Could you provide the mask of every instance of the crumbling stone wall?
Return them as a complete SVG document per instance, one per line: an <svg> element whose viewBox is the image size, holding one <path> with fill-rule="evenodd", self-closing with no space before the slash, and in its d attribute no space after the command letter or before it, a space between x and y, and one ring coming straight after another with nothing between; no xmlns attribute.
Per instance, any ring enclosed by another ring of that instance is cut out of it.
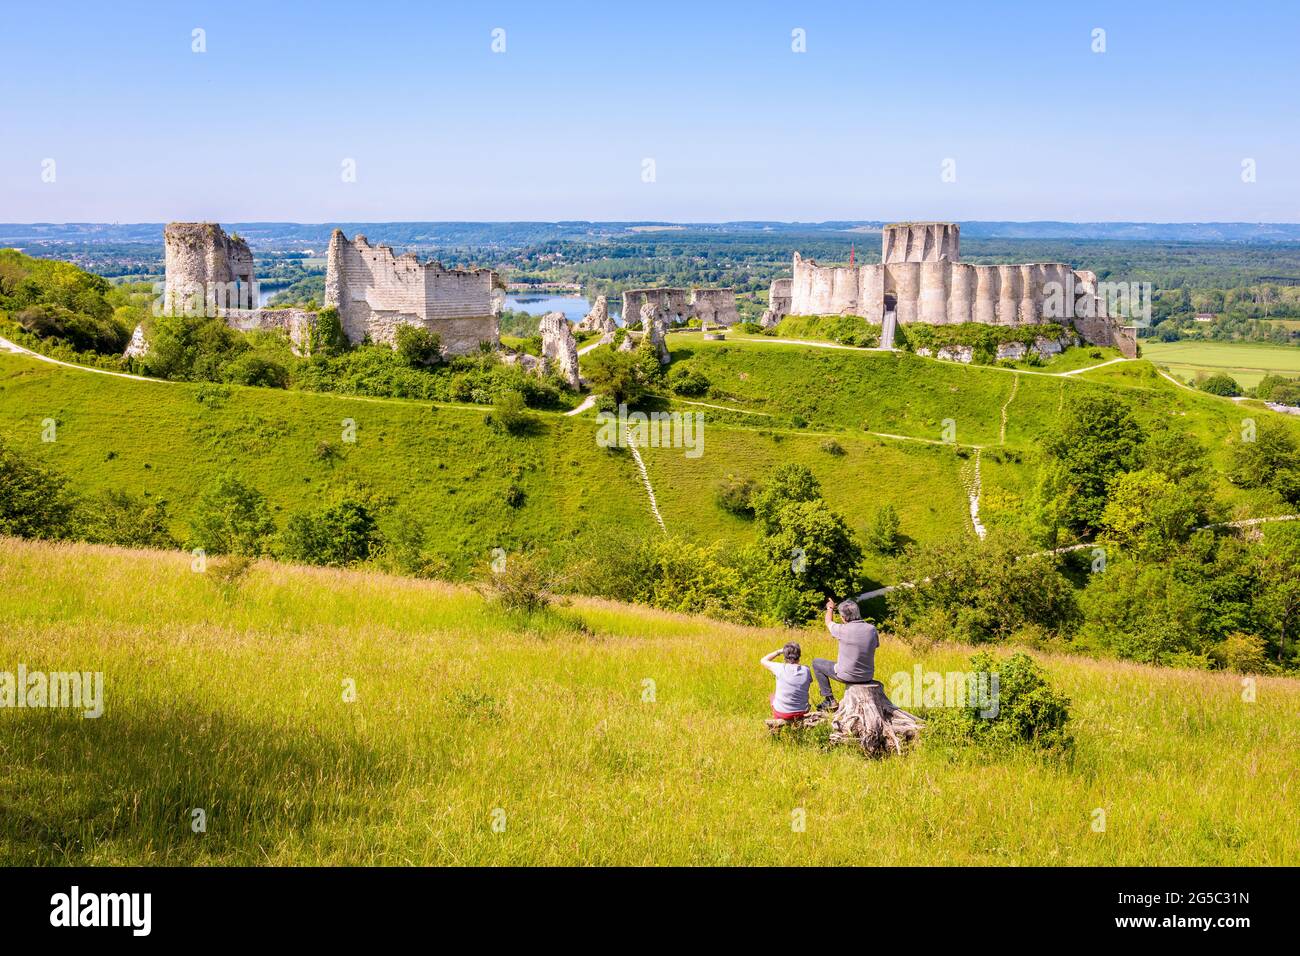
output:
<svg viewBox="0 0 1300 956"><path fill-rule="evenodd" d="M447 269L437 262L420 262L414 252L396 256L388 245L371 246L365 236L359 235L350 240L337 228L332 235L327 256L325 304L338 309L342 327L351 342L371 341L393 344L397 327L403 323L421 326L437 332L448 355L473 353L485 342L495 344L498 340L497 317L493 302L493 271L486 269Z"/></svg>
<svg viewBox="0 0 1300 956"><path fill-rule="evenodd" d="M295 354L304 355L310 351L312 333L317 323L318 313L299 309L265 309L229 310L224 315L227 325L242 331L263 330L282 330L287 334Z"/></svg>
<svg viewBox="0 0 1300 956"><path fill-rule="evenodd" d="M623 293L622 314L625 323L637 321L642 317L643 307L647 304L654 306L654 314L668 327L685 322L691 314L689 291L681 288L630 289Z"/></svg>
<svg viewBox="0 0 1300 956"><path fill-rule="evenodd" d="M692 290L690 304L691 316L697 317L704 323L713 325L730 326L739 320L734 289L730 288L706 289L698 288Z"/></svg>
<svg viewBox="0 0 1300 956"><path fill-rule="evenodd" d="M241 238L228 236L218 223L171 222L164 229L165 280L163 310L169 314L178 313L220 315L228 308L256 308L253 257L247 243Z"/></svg>

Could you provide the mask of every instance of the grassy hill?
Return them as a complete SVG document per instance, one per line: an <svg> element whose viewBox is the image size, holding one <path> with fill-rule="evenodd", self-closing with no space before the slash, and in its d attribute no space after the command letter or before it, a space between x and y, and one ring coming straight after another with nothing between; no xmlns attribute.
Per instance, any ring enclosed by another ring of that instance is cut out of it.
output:
<svg viewBox="0 0 1300 956"><path fill-rule="evenodd" d="M541 416L536 434L518 438L487 426L483 407L344 397L297 391L130 380L58 367L26 357L0 354L0 434L72 478L76 490L91 493L119 487L167 499L182 537L192 503L224 469L232 469L265 494L275 509L286 513L312 502L331 484L362 483L402 504L455 565L465 566L485 561L492 547L514 548L572 539L613 523L648 532L654 526L631 458L596 446L594 422L556 415ZM58 423L57 442L41 442L42 422L49 417ZM521 508L506 504L507 491L516 486L525 492ZM345 418L356 422L356 443L342 441Z"/></svg>
<svg viewBox="0 0 1300 956"><path fill-rule="evenodd" d="M1075 753L1072 761L923 744L906 758L869 763L853 752L769 739L762 723L771 687L757 659L793 636L588 599L539 618L505 616L470 589L378 575L260 563L232 590L191 571L185 555L3 540L0 545L0 656L4 668L103 670L105 713L93 721L61 711L12 710L0 714L0 863L7 864L761 864L1300 864L1300 820L1290 807L1300 745L1300 681L1258 677L1254 703L1243 700L1241 677L1062 657L1041 657L1053 682L1073 699ZM881 677L912 668L965 669L968 650L953 646L919 656L886 636L877 661ZM809 656L829 653L828 637L812 630L799 636ZM206 810L207 833L191 831L193 808ZM342 700L345 680L355 681L356 701ZM1092 829L1098 808L1105 812L1105 832ZM807 828L791 827L801 809Z"/></svg>

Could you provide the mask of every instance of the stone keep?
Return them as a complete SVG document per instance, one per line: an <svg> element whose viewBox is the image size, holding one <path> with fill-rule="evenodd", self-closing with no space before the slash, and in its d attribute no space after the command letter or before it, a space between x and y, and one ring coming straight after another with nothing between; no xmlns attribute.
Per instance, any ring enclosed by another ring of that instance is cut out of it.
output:
<svg viewBox="0 0 1300 956"><path fill-rule="evenodd" d="M218 223L173 222L166 225L164 231L165 282L164 287L164 311L168 314L223 315L226 309L255 309L253 256L246 242L241 238L228 236Z"/></svg>
<svg viewBox="0 0 1300 956"><path fill-rule="evenodd" d="M398 256L386 245L371 246L362 234L349 241L340 229L334 229L328 248L324 305L337 308L343 330L353 344L365 340L392 344L399 324L413 324L439 333L444 351L452 355L473 353L484 343L497 344L498 328L493 296L493 272L487 269L447 269L437 262L421 262L413 252Z"/></svg>
<svg viewBox="0 0 1300 956"><path fill-rule="evenodd" d="M882 262L858 266L822 266L795 253L791 279L773 281L764 325L772 325L785 315L858 315L880 325L891 312L897 323L954 324L969 322L1013 326L1054 321L1075 327L1089 343L1116 347L1129 358L1137 355L1135 334L1107 316L1105 299L1097 294L1096 276L1061 263L1036 263L1012 265L974 265L959 262L959 226L955 223L898 223L882 229ZM1069 315L1048 315L1054 288L1060 301L1071 308Z"/></svg>
<svg viewBox="0 0 1300 956"><path fill-rule="evenodd" d="M218 223L173 223L166 224L164 231L165 272L163 309L165 313L222 318L230 327L245 331L260 329L277 329L286 332L295 353L306 354L317 317L317 313L295 309L257 309L257 288L251 251L243 239L226 234ZM143 328L137 328L125 353L126 358L147 354L148 346Z"/></svg>
<svg viewBox="0 0 1300 956"><path fill-rule="evenodd" d="M570 325L564 314L557 311L546 313L540 320L539 329L542 340L542 357L548 371L554 371L562 377L571 388L578 389L580 384L578 348Z"/></svg>

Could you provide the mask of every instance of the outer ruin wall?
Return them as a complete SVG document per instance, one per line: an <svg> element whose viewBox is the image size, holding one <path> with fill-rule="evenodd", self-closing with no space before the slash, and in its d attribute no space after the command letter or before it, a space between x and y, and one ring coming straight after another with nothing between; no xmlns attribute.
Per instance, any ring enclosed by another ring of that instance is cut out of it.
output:
<svg viewBox="0 0 1300 956"><path fill-rule="evenodd" d="M959 262L959 229L955 223L909 223L886 226L882 233L882 263L859 266L823 266L794 253L788 297L777 293L782 280L774 281L765 322L773 324L785 315L858 315L879 324L891 310L897 323L954 324L967 322L1011 326L1057 321L1067 325L1072 319L1081 334L1089 343L1116 346L1127 355L1136 354L1136 339L1105 315L1105 304L1096 297L1096 276L1061 263L976 265ZM1053 290L1073 290L1073 314L1057 318L1047 314Z"/></svg>
<svg viewBox="0 0 1300 956"><path fill-rule="evenodd" d="M396 257L389 246L371 246L361 234L349 241L338 228L332 234L327 259L325 305L337 308L343 330L351 342L371 341L393 344L398 326L405 324L417 325L438 333L448 354L466 354L477 350L483 342L495 343L499 336L492 295L493 275L490 269L446 269L438 262L421 262L413 252Z"/></svg>

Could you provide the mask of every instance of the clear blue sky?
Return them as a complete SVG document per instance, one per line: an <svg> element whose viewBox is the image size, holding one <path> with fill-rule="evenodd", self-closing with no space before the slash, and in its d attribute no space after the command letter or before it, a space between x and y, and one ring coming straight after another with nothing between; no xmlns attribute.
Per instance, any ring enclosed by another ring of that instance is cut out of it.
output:
<svg viewBox="0 0 1300 956"><path fill-rule="evenodd" d="M1300 4L1293 2L888 3L714 2L495 3L375 2L65 3L6 3L0 42L0 221L345 220L618 220L831 219L1300 220ZM193 28L205 29L207 53L191 53ZM1092 53L1094 27L1106 30L1106 53ZM806 30L807 53L791 52L795 28ZM492 53L492 29L505 29L506 52ZM343 160L356 160L356 183L342 182ZM1242 160L1255 160L1256 182L1242 183ZM955 160L956 182L941 181L943 160ZM641 181L645 158L654 159L656 182ZM45 159L55 160L55 182L40 179Z"/></svg>

